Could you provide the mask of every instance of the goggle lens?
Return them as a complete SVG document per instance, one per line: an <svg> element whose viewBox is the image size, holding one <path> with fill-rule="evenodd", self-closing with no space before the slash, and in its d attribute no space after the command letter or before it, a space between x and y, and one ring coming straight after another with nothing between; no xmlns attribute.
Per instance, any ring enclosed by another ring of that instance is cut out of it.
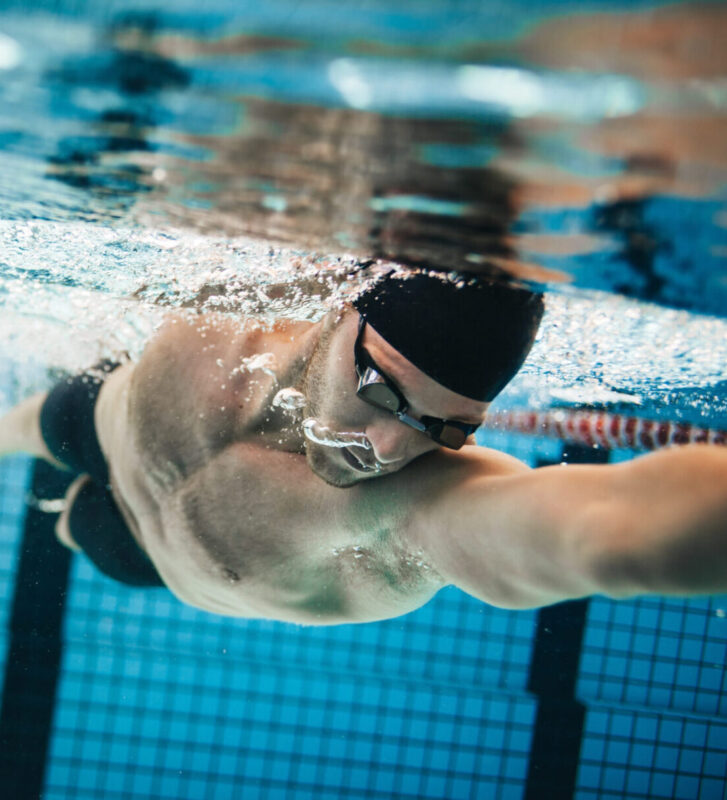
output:
<svg viewBox="0 0 727 800"><path fill-rule="evenodd" d="M376 382L366 383L360 388L358 393L360 397L370 404L384 410L395 413L400 409L400 403L399 399L389 387L384 383ZM368 377L364 374L364 380Z"/></svg>
<svg viewBox="0 0 727 800"><path fill-rule="evenodd" d="M432 439L439 444L452 449L459 449L465 444L467 437L466 432L453 426L447 425L444 425L433 428L429 428L429 433Z"/></svg>
<svg viewBox="0 0 727 800"><path fill-rule="evenodd" d="M400 420L423 432L438 444L451 449L460 449L465 443L469 435L476 429L476 425L457 424L429 417L423 417L419 420L406 416L408 406L405 398L390 385L387 378L380 372L362 345L361 341L365 324L362 317L359 324L359 331L354 348L356 369L359 376L359 385L357 391L357 396L372 406L399 416Z"/></svg>

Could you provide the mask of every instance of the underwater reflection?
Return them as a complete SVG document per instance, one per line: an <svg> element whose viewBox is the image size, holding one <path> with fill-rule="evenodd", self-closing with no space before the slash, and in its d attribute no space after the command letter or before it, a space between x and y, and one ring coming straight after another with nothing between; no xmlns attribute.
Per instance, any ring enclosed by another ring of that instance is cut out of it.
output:
<svg viewBox="0 0 727 800"><path fill-rule="evenodd" d="M112 20L93 49L47 69L42 79L54 92L69 94L61 114L88 120L84 132L59 137L49 157L48 177L85 191L89 202L71 210L75 218L112 219L154 228L172 225L216 235L245 235L318 253L344 253L419 267L503 275L558 286L569 282L666 304L722 313L724 204L718 195L727 175L724 54L718 38L727 21L723 4L665 6L643 13L618 11L549 17L497 41L475 31L471 43L401 46L382 41L367 48L345 40L323 45L294 35L246 34L236 29L215 37L179 32L163 14L128 13ZM677 222L693 230L691 251L676 242L674 198L682 200ZM49 202L51 218L69 213Z"/></svg>

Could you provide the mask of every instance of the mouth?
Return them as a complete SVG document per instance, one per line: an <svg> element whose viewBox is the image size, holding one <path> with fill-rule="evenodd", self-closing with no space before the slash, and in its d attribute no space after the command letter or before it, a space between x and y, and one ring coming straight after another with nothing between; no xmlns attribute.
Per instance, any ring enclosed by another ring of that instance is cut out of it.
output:
<svg viewBox="0 0 727 800"><path fill-rule="evenodd" d="M378 463L368 464L361 459L355 451L361 448L351 448L347 447L340 450L347 465L357 472L367 474L375 474L381 472L381 468Z"/></svg>

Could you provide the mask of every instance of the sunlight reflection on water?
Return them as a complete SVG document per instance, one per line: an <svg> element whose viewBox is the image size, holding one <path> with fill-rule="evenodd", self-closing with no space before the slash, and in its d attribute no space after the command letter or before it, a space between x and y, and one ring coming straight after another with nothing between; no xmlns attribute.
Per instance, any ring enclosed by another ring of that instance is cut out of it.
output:
<svg viewBox="0 0 727 800"><path fill-rule="evenodd" d="M462 4L458 21L442 3L432 2L415 18L387 14L345 15L321 2L302 14L278 0L265 9L244 3L248 29L240 28L240 5L215 4L217 16L176 3L175 12L127 13L125 3L76 10L0 16L0 97L5 111L0 129L0 305L0 356L16 366L16 395L45 380L43 366L78 369L101 355L136 355L169 306L197 306L215 312L315 319L357 287L352 274L360 260L483 272L539 282L552 290L540 338L523 371L498 402L632 405L679 417L724 416L725 320L687 312L726 313L725 188L727 184L727 90L724 84L724 51L715 40L727 13L720 4L650 6L649 14L621 9L570 14L566 3L534 13L514 3L490 17L485 4ZM653 49L640 45L648 32Z"/></svg>

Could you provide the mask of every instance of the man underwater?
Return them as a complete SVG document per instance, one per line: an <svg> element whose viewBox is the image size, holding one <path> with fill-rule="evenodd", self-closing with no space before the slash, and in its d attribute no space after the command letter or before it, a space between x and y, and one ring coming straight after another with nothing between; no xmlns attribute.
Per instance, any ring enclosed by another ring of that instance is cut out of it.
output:
<svg viewBox="0 0 727 800"><path fill-rule="evenodd" d="M649 455L621 465L530 468L504 453L466 444L493 399L518 370L532 345L542 314L542 296L522 289L464 280L464 287L421 272L409 278L386 275L342 311L332 311L319 323L281 321L268 330L254 322L213 315L172 314L135 364L105 365L92 374L61 381L50 393L31 397L0 420L0 453L24 450L77 473L56 529L61 542L84 551L106 574L133 585L166 586L184 602L220 614L320 625L371 621L401 615L423 604L449 583L486 602L508 608L529 608L596 593L619 598L647 593L689 595L727 591L727 452L721 448L696 445Z"/></svg>

